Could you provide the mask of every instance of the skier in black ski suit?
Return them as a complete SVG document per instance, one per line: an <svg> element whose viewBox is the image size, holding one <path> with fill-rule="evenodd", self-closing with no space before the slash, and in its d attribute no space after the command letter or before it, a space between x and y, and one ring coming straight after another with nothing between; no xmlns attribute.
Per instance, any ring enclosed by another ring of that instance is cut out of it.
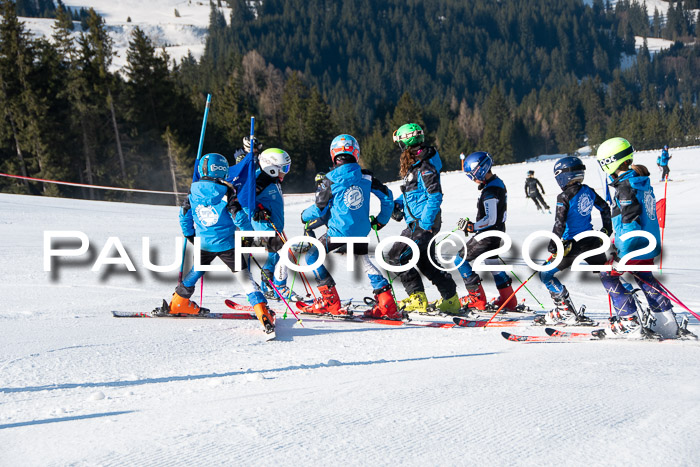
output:
<svg viewBox="0 0 700 467"><path fill-rule="evenodd" d="M525 193L527 197L531 198L537 207L538 211L550 210L550 208L545 201L542 196L545 192L543 187L539 180L534 177L534 171L530 170L527 174L527 177L525 181Z"/></svg>

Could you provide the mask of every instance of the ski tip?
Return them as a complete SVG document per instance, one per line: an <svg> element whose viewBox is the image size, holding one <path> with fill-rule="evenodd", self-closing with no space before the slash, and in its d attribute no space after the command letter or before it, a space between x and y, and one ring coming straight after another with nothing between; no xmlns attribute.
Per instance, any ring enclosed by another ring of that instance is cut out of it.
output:
<svg viewBox="0 0 700 467"><path fill-rule="evenodd" d="M501 334L505 339L510 340L512 334L504 331L502 331Z"/></svg>

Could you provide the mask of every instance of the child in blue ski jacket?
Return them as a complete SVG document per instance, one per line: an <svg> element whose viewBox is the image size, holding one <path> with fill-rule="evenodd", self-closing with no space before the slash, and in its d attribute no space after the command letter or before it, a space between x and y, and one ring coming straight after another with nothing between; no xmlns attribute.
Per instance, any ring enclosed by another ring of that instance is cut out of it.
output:
<svg viewBox="0 0 700 467"><path fill-rule="evenodd" d="M258 318L265 327L274 326L274 320L268 309L265 298L253 280L247 268L237 272L235 268L235 233L237 229L251 231L252 227L247 214L238 202L235 189L223 180L228 174L229 165L225 157L215 152L202 157L198 166L199 180L192 183L188 197L184 202L179 217L183 235L193 244L195 236L199 237L201 243L200 264L208 265L218 257L232 272L236 273ZM196 271L193 267L177 286L170 304L165 303L160 312L174 314L203 314L209 312L190 300L197 282L204 274L204 271Z"/></svg>
<svg viewBox="0 0 700 467"><path fill-rule="evenodd" d="M272 231L276 235L261 240L268 252L268 257L261 273L261 288L266 298L279 300L279 294L286 299L299 299L287 286L287 268L280 263L278 252L284 244L282 237L285 225L284 210L284 202L281 183L291 168L291 158L285 151L275 148L271 148L262 152L258 159L258 167L256 171L256 206L252 218L253 229L260 231ZM276 291L268 283L269 278L273 281Z"/></svg>
<svg viewBox="0 0 700 467"><path fill-rule="evenodd" d="M568 156L557 161L554 166L555 178L562 191L557 198L553 233L563 241L564 247L563 258L557 267L539 273L539 278L546 286L555 305L555 309L545 314L536 317L534 321L543 324L557 324L563 322L576 325L592 325L593 321L588 318L574 306L567 289L554 275L569 268L578 256L601 246L601 239L594 237L587 237L578 241L573 240L578 234L592 230L592 209L597 209L600 213L603 225L601 231L607 236L611 235L613 230L609 205L593 189L583 183L586 167L578 157ZM608 259L603 252L586 258L586 262L591 265L604 265ZM551 240L548 251L553 254L557 253L556 244Z"/></svg>
<svg viewBox="0 0 700 467"><path fill-rule="evenodd" d="M327 174L317 189L315 203L302 213L302 222L306 223L318 219L327 220L327 232L318 239L324 246L326 253L335 250L345 244L332 242L335 237L366 237L375 225L379 230L390 220L392 207L392 196L390 190L367 171L361 169L359 164L360 146L352 135L342 134L333 139L330 148L330 154L335 168ZM354 245L354 254L360 257L364 271L369 277L375 298L375 306L364 314L372 317L394 319L402 319L403 315L397 308L388 281L370 260L368 254L368 243ZM330 313L334 315L342 315L346 313L341 306L334 279L322 264L313 272L322 296L304 310L310 313ZM370 194L378 196L381 206L380 213L370 222ZM306 257L306 264L313 264L319 257L319 251L312 245Z"/></svg>
<svg viewBox="0 0 700 467"><path fill-rule="evenodd" d="M503 240L497 237L488 237L476 240L478 232L497 231L505 232L505 224L507 216L507 190L502 180L491 171L493 161L489 153L482 151L477 151L467 156L463 162L463 170L468 179L476 183L481 193L477 202L477 211L476 222L472 222L467 218L460 219L457 227L467 235L471 233L476 234L466 244L466 252L463 248L456 257L454 261L463 280L468 293L462 300L462 305L469 309L484 310L487 306L487 300L480 276L473 270L470 263L483 254L498 248ZM517 306L517 299L512 288L512 282L509 276L503 271L493 271L492 274L500 296L494 304L498 307L502 306L507 310L515 310ZM485 264L499 264L495 256L485 260Z"/></svg>
<svg viewBox="0 0 700 467"><path fill-rule="evenodd" d="M443 196L440 178L441 160L436 148L425 144L424 132L418 124L410 123L401 126L394 134L394 142L398 144L402 152L400 162L400 174L404 178L401 186L402 194L394 202L393 218L398 221L405 218L407 226L400 235L410 239L418 246L419 259L414 268L398 273L408 297L398 303L405 312L415 312L424 313L428 311L428 301L419 271L424 275L437 287L441 297L433 306L442 312L456 314L461 308L454 281L449 273L438 269L434 246L429 250L429 244L441 228L441 207ZM413 253L410 247L404 243L395 243L387 254L387 263L397 266L407 264L412 258Z"/></svg>
<svg viewBox="0 0 700 467"><path fill-rule="evenodd" d="M643 165L632 165L634 149L628 141L623 138L616 137L605 141L598 149L597 158L601 167L611 178L610 186L616 191L613 203L612 222L615 234L615 246L618 252L613 256L615 261L632 252L650 246L647 238L635 236L622 239L625 234L643 231L651 235L655 240L655 246L648 252L637 256L626 264L653 266L654 260L661 252L659 224L656 215L656 202L649 178L649 171ZM613 307L617 315L611 322L611 328L613 332L649 337L653 332L665 338L674 338L683 332L676 321L670 300L661 293L662 288L651 272L632 272L649 305L651 316L647 317L638 309L633 296L621 282L619 271L601 272L601 279L612 300Z"/></svg>
<svg viewBox="0 0 700 467"><path fill-rule="evenodd" d="M657 158L657 166L662 170L661 178L661 182L665 181L668 176L670 172L668 165L669 161L672 156L669 155L668 149L669 149L668 145L664 145L661 155Z"/></svg>

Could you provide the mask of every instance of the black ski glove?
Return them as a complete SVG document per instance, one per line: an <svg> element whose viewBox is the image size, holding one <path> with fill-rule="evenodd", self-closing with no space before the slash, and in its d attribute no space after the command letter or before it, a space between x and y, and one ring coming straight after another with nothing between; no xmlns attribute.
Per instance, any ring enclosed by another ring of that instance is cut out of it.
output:
<svg viewBox="0 0 700 467"><path fill-rule="evenodd" d="M457 228L462 231L466 234L475 232L474 231L474 226L473 222L470 221L469 218L463 218L458 221Z"/></svg>
<svg viewBox="0 0 700 467"><path fill-rule="evenodd" d="M261 222L264 221L269 220L271 216L271 212L269 209L265 208L261 205L259 205L257 209L255 211L253 216L253 220L257 222Z"/></svg>
<svg viewBox="0 0 700 467"><path fill-rule="evenodd" d="M254 241L254 238L252 237L243 237L241 240L241 244L242 246L247 248L252 246Z"/></svg>
<svg viewBox="0 0 700 467"><path fill-rule="evenodd" d="M398 222L401 222L404 218L404 214L403 209L401 204L397 202L395 202L391 216L391 218Z"/></svg>
<svg viewBox="0 0 700 467"><path fill-rule="evenodd" d="M385 224L378 222L375 216L370 216L370 221L372 229L375 229L375 227L377 231L381 230L385 225Z"/></svg>

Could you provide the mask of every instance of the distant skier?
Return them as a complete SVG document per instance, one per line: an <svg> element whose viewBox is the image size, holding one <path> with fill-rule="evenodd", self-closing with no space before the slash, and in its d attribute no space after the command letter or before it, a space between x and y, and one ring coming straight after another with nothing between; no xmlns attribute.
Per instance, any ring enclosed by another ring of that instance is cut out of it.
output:
<svg viewBox="0 0 700 467"><path fill-rule="evenodd" d="M250 135L243 138L243 147L236 150L234 154L234 158L236 164L242 161L244 157L250 153L251 143ZM253 137L252 141L253 151L254 157L258 157L262 150L263 146L257 138Z"/></svg>
<svg viewBox="0 0 700 467"><path fill-rule="evenodd" d="M330 148L330 155L335 168L325 175L316 193L315 204L306 209L302 214L302 222L306 223L314 219L323 218L327 219L328 231L318 239L324 245L326 253L332 251L345 244L332 242L335 237L357 237L366 238L372 228L369 217L371 193L380 199L381 209L373 223L381 230L391 217L392 201L391 191L368 171L361 169L359 164L360 148L355 138L346 134L342 134L333 139ZM368 254L368 243L354 245L354 254L360 258L363 269L370 279L376 303L372 309L365 312L367 316L400 320L404 316L397 308L389 283L379 270L370 260ZM336 282L325 267L321 265L314 272L321 297L304 309L311 313L329 313L335 315L343 315L347 313L341 308L340 298L336 290ZM319 257L319 251L312 245L306 257L306 264L313 264Z"/></svg>
<svg viewBox="0 0 700 467"><path fill-rule="evenodd" d="M534 171L530 169L527 173L527 177L525 181L525 192L526 196L533 200L538 210L544 212L544 210L550 211L550 208L545 201L542 195L546 194L545 193L544 188L538 179L534 177Z"/></svg>
<svg viewBox="0 0 700 467"><path fill-rule="evenodd" d="M563 260L558 266L548 271L539 272L539 278L547 288L555 305L555 309L534 319L541 324L555 324L563 322L569 324L588 325L594 323L573 305L567 288L554 276L559 272L568 269L580 254L601 247L601 240L595 237L589 237L575 242L574 237L580 233L592 230L591 214L594 207L600 212L603 226L601 232L608 236L612 234L612 226L610 209L606 202L591 188L583 183L586 167L578 157L567 156L557 161L554 166L555 178L562 191L557 198L553 233L562 240L564 245ZM586 257L586 262L591 265L604 265L608 259L604 253ZM556 253L556 244L551 240L548 249L550 253Z"/></svg>
<svg viewBox="0 0 700 467"><path fill-rule="evenodd" d="M493 230L504 232L507 213L507 190L502 180L491 171L493 162L491 156L487 152L479 151L471 154L463 160L463 169L467 177L477 184L481 193L477 202L477 211L476 222L472 222L467 218L459 219L458 228L463 231L465 235ZM467 307L479 310L485 310L487 303L486 296L482 285L480 276L472 270L470 263L482 254L497 248L501 245L501 239L494 237L489 237L476 241L473 236L467 243L467 251L462 250L455 258L455 263L467 289L468 295L462 298L462 304ZM513 292L511 278L502 271L492 272L500 297L494 302L498 308L505 303L504 309L513 310L517 308L517 299ZM487 264L498 264L497 257L491 257L484 262Z"/></svg>
<svg viewBox="0 0 700 467"><path fill-rule="evenodd" d="M285 243L281 237L285 224L283 195L281 183L289 172L291 168L291 158L283 149L271 148L260 153L256 170L256 207L252 217L252 224L255 230L275 232L275 237L261 238L261 242L266 248L268 252L268 258L261 272L261 289L266 298L280 300L278 292L286 299L298 300L300 298L294 292L287 287L288 269L280 263L278 252ZM277 292L269 285L268 278L272 280Z"/></svg>
<svg viewBox="0 0 700 467"><path fill-rule="evenodd" d="M615 189L615 196L613 201L612 220L615 233L615 245L617 252L613 254L612 263L614 268L618 259L630 253L646 247L650 244L646 238L634 236L621 241L623 235L640 231L649 232L657 241L652 250L627 261L627 265L654 265L654 259L662 252L659 241L660 231L655 209L656 202L650 182L648 169L642 165L632 165L634 150L631 144L624 138L614 137L601 144L597 153L597 159L603 171L609 175L612 181L609 185ZM655 333L665 338L674 338L689 331L679 327L669 299L660 293L662 288L651 272L633 272L636 282L644 293L650 309L653 323L644 323L643 310L638 310L633 295L624 287L619 276L623 274L614 270L610 272L601 272L601 279L612 300L612 304L616 314L611 321L611 328L613 332L636 336L647 337Z"/></svg>
<svg viewBox="0 0 700 467"><path fill-rule="evenodd" d="M405 218L407 226L400 235L412 240L417 244L419 259L415 267L403 272L398 273L408 297L399 302L399 307L408 312L420 312L424 313L428 311L428 301L419 271L429 279L437 288L442 297L433 304L435 308L442 312L456 314L461 308L456 290L456 285L450 274L435 267L430 261L430 256L437 265L434 247L428 252L428 244L439 231L441 224L441 213L440 208L443 197L440 176L442 165L439 154L435 148L426 144L423 130L418 124L410 123L403 125L395 131L393 139L402 151L400 158L400 174L403 180L401 187L402 194L395 199L392 217L399 222ZM406 264L411 260L413 253L408 245L396 242L387 254L386 262L396 266Z"/></svg>
<svg viewBox="0 0 700 467"><path fill-rule="evenodd" d="M669 155L669 145L664 145L661 155L657 159L657 165L662 172L661 177L661 182L665 181L669 174L670 170L668 166L669 160L673 157Z"/></svg>
<svg viewBox="0 0 700 467"><path fill-rule="evenodd" d="M229 165L225 157L215 152L202 157L198 167L199 181L192 183L189 194L180 211L180 224L184 236L193 244L195 235L201 239L201 249L200 264L209 265L217 256L235 274L234 236L237 229L248 231L253 230L249 218L244 210L238 202L235 189L223 180L228 174ZM204 271L195 271L193 267L177 286L170 304L165 303L163 309L159 310L162 314L203 314L209 312L190 299L194 291L197 281L204 275ZM274 329L274 320L267 306L265 298L253 280L247 267L236 273L249 301L254 308L256 316L270 333Z"/></svg>

